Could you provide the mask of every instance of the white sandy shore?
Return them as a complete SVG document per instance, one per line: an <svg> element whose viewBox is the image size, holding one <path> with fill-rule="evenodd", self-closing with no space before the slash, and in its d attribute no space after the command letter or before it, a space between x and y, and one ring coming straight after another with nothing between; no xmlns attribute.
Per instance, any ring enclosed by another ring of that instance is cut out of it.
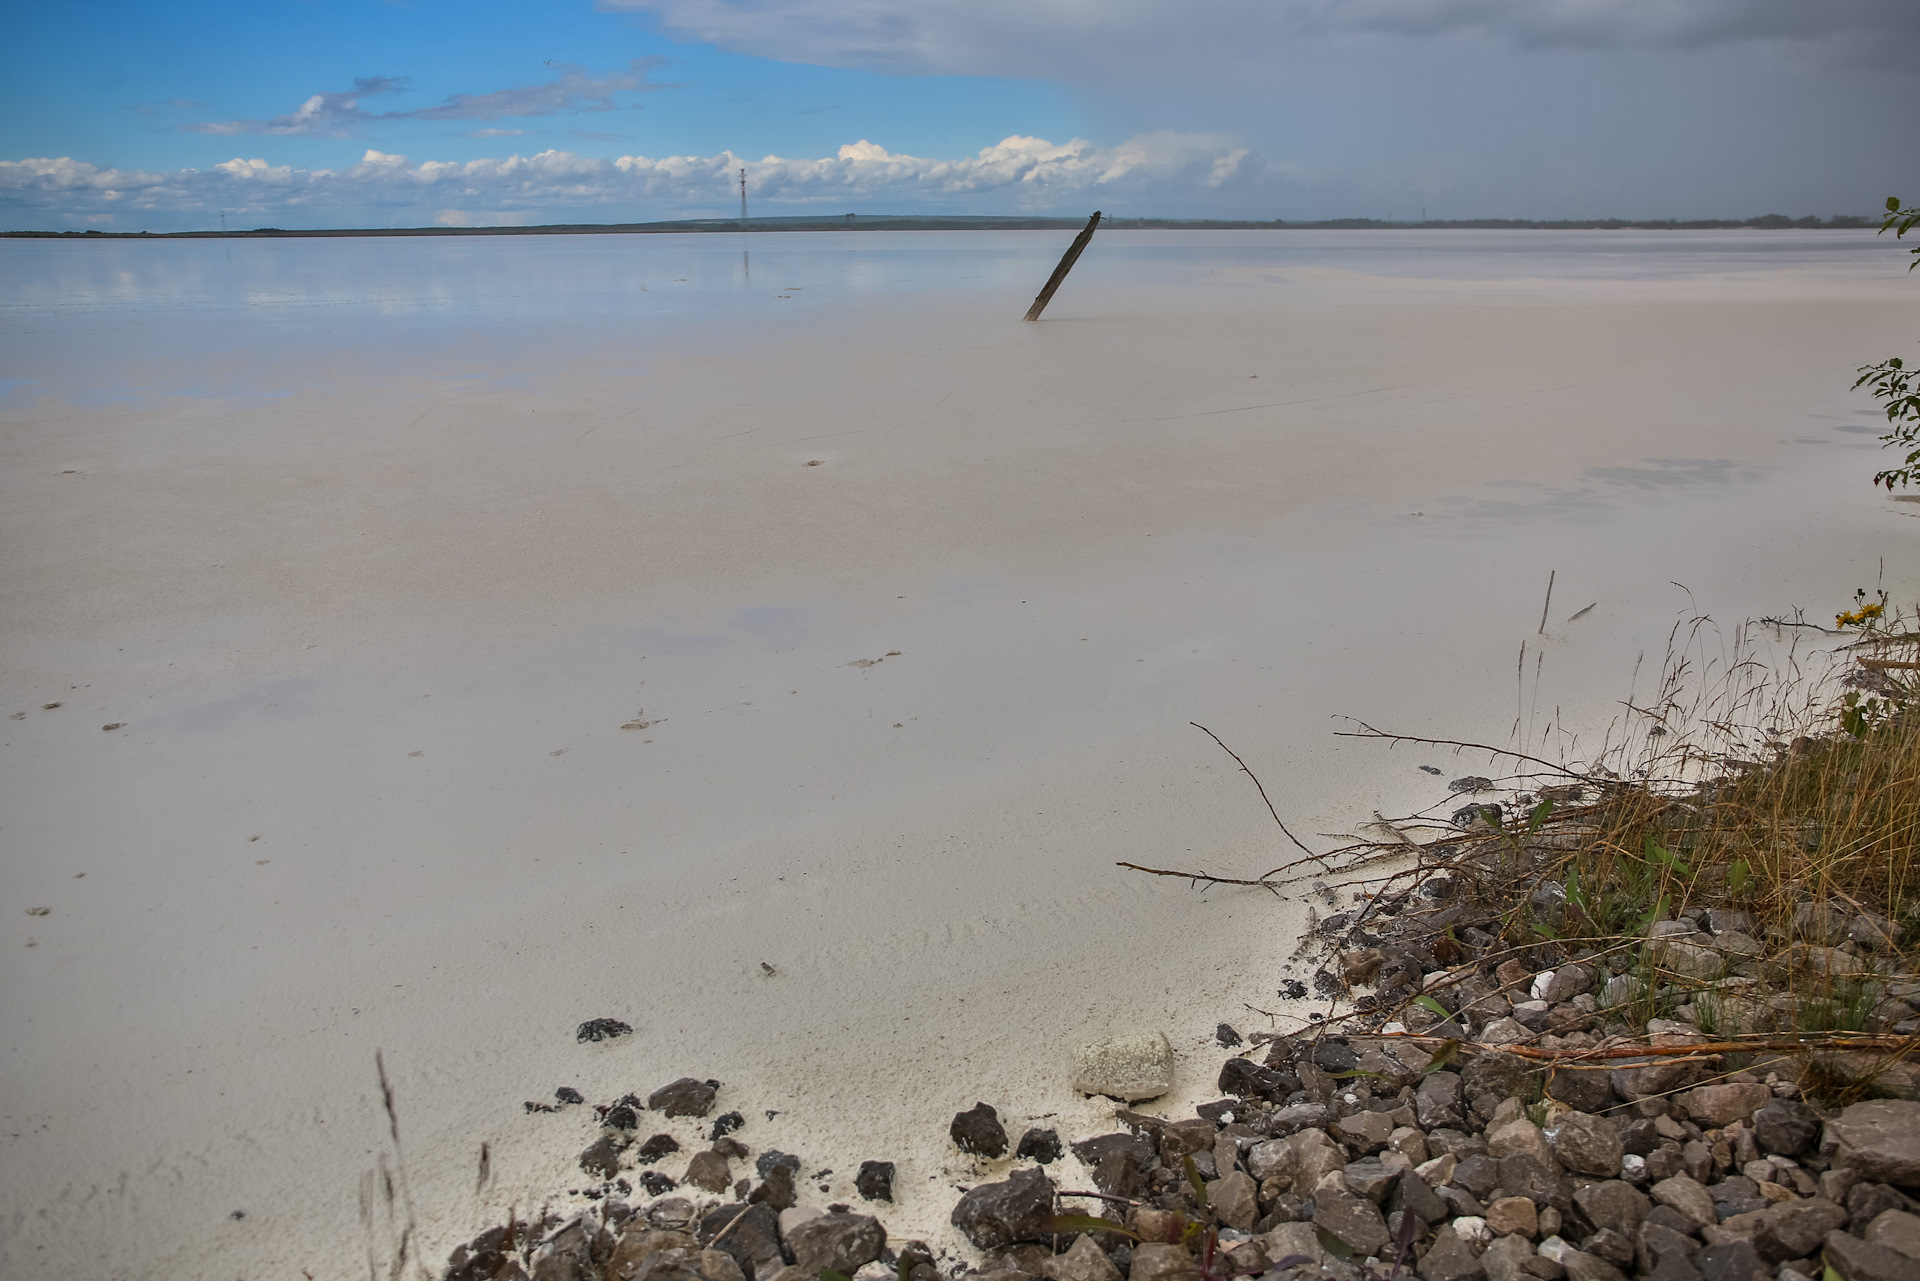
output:
<svg viewBox="0 0 1920 1281"><path fill-rule="evenodd" d="M1689 600L1721 619L1840 607L1881 571L1897 599L1920 594L1913 507L1876 495L1872 405L1846 391L1853 366L1902 350L1920 328L1920 298L1892 250L1825 253L1794 237L1569 237L1525 268L1482 269L1504 241L1372 232L1338 260L1233 267L1234 235L1107 234L1038 326L1017 319L1060 238L852 237L855 268L755 250L754 285L724 283L737 252L592 240L509 241L518 300L463 303L485 244L374 246L287 241L223 268L214 245L0 245L0 270L45 266L22 252L97 253L86 290L10 291L4 402L4 708L0 878L0 1273L71 1277L359 1277L390 1239L361 1225L362 1178L390 1156L372 1062L381 1049L397 1092L406 1172L430 1260L505 1211L574 1185L589 1117L520 1112L564 1083L601 1102L685 1075L720 1077L750 1145L798 1152L843 1197L862 1158L900 1163L896 1234L940 1236L953 1184L979 1173L946 1145L945 1119L978 1099L1082 1138L1107 1112L1067 1092L1063 1044L1118 1024L1162 1025L1185 1058L1173 1105L1209 1095L1216 1021L1263 1026L1302 907L1119 872L1115 859L1256 874L1289 856L1248 783L1189 720L1209 725L1249 761L1297 832L1336 832L1443 796L1419 764L1486 773L1486 763L1336 740L1338 717L1505 742L1513 725L1598 727ZM880 245L936 247L952 277L975 246L1020 246L1006 284L857 287ZM141 252L272 281L189 306L125 265ZM599 253L649 291L575 310L565 290ZM583 1047L572 1028L600 1014L627 1019L636 1036ZM1514 684L1520 642L1546 655L1538 687ZM1534 636L1549 570L1559 575L1546 637Z"/></svg>

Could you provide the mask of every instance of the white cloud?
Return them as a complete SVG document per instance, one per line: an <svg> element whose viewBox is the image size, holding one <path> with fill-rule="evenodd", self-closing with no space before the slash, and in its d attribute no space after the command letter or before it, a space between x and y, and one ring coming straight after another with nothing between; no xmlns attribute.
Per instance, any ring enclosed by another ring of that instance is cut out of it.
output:
<svg viewBox="0 0 1920 1281"><path fill-rule="evenodd" d="M360 132L369 123L417 120L444 121L544 116L564 112L605 112L619 109L617 94L653 92L661 87L647 82L647 74L663 60L656 58L633 59L626 71L595 78L582 67L562 63L560 73L553 81L478 94L455 93L436 105L412 110L373 112L361 106L365 98L407 92L411 84L407 78L383 76L356 79L354 90L313 94L293 112L263 120L235 120L181 125L182 130L218 135L282 135L344 137ZM473 136L503 136L497 132L481 131Z"/></svg>
<svg viewBox="0 0 1920 1281"><path fill-rule="evenodd" d="M351 168L309 170L238 157L208 170L118 171L67 158L0 162L0 219L9 227L65 226L108 212L129 229L204 227L222 210L247 223L287 226L424 225L458 217L480 217L487 223L587 220L616 222L727 213L734 205L738 169L746 168L753 209L766 215L856 206L875 211L1011 213L1123 208L1130 213L1194 212L1226 217L1246 216L1247 201L1263 207L1277 181L1257 157L1222 136L1157 132L1106 148L1078 139L1062 144L1016 135L957 160L899 155L865 139L843 146L830 158L744 160L734 155L590 158L559 150L462 162L420 161L371 149Z"/></svg>
<svg viewBox="0 0 1920 1281"><path fill-rule="evenodd" d="M1751 42L1778 42L1885 60L1920 50L1920 7L1911 0L1100 0L751 0L599 0L604 9L646 12L674 35L777 60L908 72L1099 79L1177 67L1203 72L1224 63L1246 66L1292 42L1322 38L1459 35L1487 37L1525 47L1693 49Z"/></svg>

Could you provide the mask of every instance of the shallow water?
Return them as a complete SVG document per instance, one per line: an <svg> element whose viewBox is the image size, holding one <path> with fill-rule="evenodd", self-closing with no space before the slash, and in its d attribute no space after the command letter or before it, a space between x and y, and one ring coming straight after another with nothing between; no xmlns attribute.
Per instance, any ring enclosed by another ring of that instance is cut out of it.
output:
<svg viewBox="0 0 1920 1281"><path fill-rule="evenodd" d="M1213 1024L1274 1009L1302 905L1121 875L1115 860L1255 874L1288 856L1246 780L1190 720L1220 732L1308 840L1445 800L1421 766L1497 774L1485 759L1385 751L1333 737L1345 720L1580 754L1688 609L1733 621L1802 605L1817 617L1881 577L1898 600L1919 594L1912 510L1870 490L1876 417L1850 372L1912 340L1920 308L1895 246L1868 233L1102 233L1039 326L1017 320L1067 238L1047 232L738 235L126 243L0 241L5 648L0 899L53 909L3 926L0 1261L73 1275L363 1273L358 1191L387 1141L371 1065L378 1048L398 1089L417 1210L431 1250L566 1186L589 1124L518 1109L568 1083L601 1101L687 1074L726 1080L722 1103L764 1116L740 1137L836 1167L898 1159L897 1233L939 1235L947 1184L979 1176L944 1145L944 1118L978 1098L1088 1134L1110 1122L1064 1088L1063 1040L1136 1020L1165 1027L1185 1057L1173 1104L1208 1091ZM580 1047L573 1024L607 1014L635 1024L633 1039ZM486 1140L494 1179L475 1192L474 1152Z"/></svg>

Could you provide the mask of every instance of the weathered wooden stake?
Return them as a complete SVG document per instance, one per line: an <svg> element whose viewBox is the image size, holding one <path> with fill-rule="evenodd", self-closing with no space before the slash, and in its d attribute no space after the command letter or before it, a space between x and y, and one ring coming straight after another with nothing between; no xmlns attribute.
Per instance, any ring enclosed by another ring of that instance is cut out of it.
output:
<svg viewBox="0 0 1920 1281"><path fill-rule="evenodd" d="M1041 291L1024 317L1025 321L1037 321L1054 294L1064 280L1091 239L1102 216L1101 211L1095 211L1092 215L1087 225L1079 234L1064 255Z"/></svg>

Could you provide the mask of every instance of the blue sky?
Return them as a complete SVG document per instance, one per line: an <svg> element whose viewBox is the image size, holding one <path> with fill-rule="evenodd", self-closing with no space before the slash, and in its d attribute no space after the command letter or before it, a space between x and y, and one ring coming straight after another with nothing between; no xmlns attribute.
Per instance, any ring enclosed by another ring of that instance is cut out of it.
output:
<svg viewBox="0 0 1920 1281"><path fill-rule="evenodd" d="M1910 0L949 0L267 0L169 6L82 1L14 10L0 59L0 228L213 226L224 209L243 224L307 226L622 220L726 213L733 168L747 164L757 212L1109 212L1234 217L1416 216L1642 217L1869 212L1914 171L1911 120L1920 114L1920 5Z"/></svg>

